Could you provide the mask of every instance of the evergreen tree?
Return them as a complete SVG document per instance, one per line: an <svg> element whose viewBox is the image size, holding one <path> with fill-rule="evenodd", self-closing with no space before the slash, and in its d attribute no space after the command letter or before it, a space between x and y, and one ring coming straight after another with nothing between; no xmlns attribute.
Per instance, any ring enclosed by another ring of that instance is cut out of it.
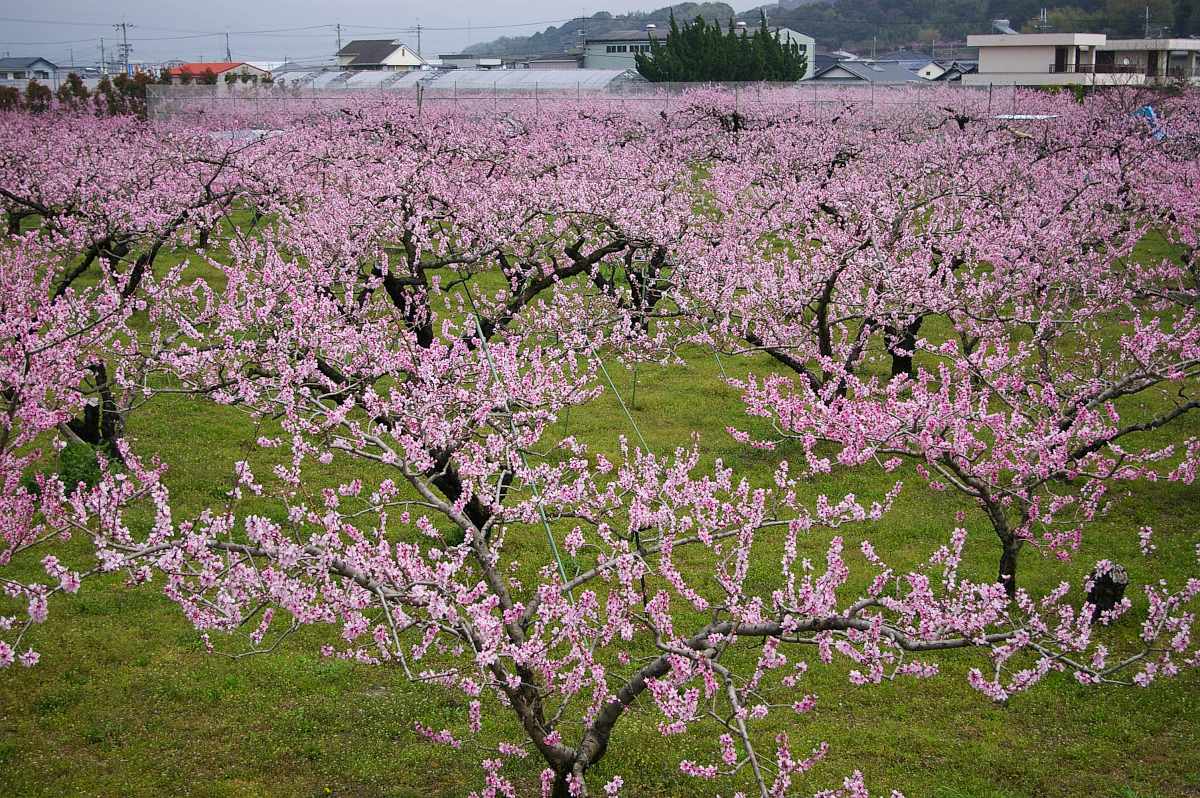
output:
<svg viewBox="0 0 1200 798"><path fill-rule="evenodd" d="M664 43L652 37L650 53L636 55L637 70L650 82L747 82L770 81L790 82L801 79L806 72L807 57L794 42L784 42L768 28L765 16L760 12L760 27L751 34L730 19L727 30L723 31L718 23L709 23L701 16L680 28L672 12L669 23L669 33Z"/></svg>

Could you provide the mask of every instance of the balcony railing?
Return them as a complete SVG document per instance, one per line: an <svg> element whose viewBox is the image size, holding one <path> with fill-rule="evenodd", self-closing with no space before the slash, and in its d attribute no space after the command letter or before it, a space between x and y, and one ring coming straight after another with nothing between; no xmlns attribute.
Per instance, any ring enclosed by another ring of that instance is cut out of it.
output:
<svg viewBox="0 0 1200 798"><path fill-rule="evenodd" d="M1077 64L1051 65L1048 73L1055 74L1073 73L1080 74L1139 74L1144 73L1146 67L1135 64L1128 65L1116 64Z"/></svg>

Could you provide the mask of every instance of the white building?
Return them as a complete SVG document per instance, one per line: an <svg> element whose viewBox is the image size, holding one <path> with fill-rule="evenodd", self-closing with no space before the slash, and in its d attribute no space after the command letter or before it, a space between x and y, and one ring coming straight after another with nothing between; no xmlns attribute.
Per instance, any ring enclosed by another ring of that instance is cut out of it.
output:
<svg viewBox="0 0 1200 798"><path fill-rule="evenodd" d="M400 40L353 40L337 52L338 64L346 70L375 70L400 71L420 69L425 65L424 59L413 49Z"/></svg>
<svg viewBox="0 0 1200 798"><path fill-rule="evenodd" d="M649 53L651 49L651 41L655 40L661 43L667 39L667 31L650 24L642 31L616 31L592 38L585 39L583 51L584 69L610 69L623 70L636 68L636 55L640 53Z"/></svg>
<svg viewBox="0 0 1200 798"><path fill-rule="evenodd" d="M993 34L968 36L968 46L979 48L978 73L962 76L964 85L1142 85L1163 82L1173 79L1200 82L1197 55L1200 50L1200 39L1133 39L1109 41L1104 34L1072 33L1044 33L1040 34Z"/></svg>

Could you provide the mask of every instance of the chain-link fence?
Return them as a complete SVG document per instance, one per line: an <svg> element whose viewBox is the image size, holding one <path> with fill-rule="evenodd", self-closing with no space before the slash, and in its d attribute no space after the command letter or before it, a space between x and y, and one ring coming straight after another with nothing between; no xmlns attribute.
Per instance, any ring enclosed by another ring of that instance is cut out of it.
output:
<svg viewBox="0 0 1200 798"><path fill-rule="evenodd" d="M475 80L463 83L447 78L431 83L410 82L397 86L381 85L369 88L328 85L322 87L255 85L181 85L148 87L148 115L154 120L233 118L268 122L272 119L313 110L335 108L378 99L412 106L414 111L449 107L479 112L522 109L526 111L571 104L668 112L680 106L685 95L692 97L701 92L717 92L736 109L756 107L814 105L849 106L883 109L890 107L939 108L949 102L991 115L1038 113L1036 98L1044 93L1013 86L967 86L960 83L925 82L891 85L813 81L783 84L611 82L599 85L581 80L573 84L562 79L544 82L531 78L518 85L496 79L490 86Z"/></svg>

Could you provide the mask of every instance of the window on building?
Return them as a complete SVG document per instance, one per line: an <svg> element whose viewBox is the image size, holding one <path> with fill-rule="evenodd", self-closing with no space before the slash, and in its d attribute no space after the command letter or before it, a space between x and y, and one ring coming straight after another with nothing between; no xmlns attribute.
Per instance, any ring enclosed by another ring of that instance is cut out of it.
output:
<svg viewBox="0 0 1200 798"><path fill-rule="evenodd" d="M606 48L606 53L612 54L611 53L616 53L616 46L614 45L608 45Z"/></svg>

